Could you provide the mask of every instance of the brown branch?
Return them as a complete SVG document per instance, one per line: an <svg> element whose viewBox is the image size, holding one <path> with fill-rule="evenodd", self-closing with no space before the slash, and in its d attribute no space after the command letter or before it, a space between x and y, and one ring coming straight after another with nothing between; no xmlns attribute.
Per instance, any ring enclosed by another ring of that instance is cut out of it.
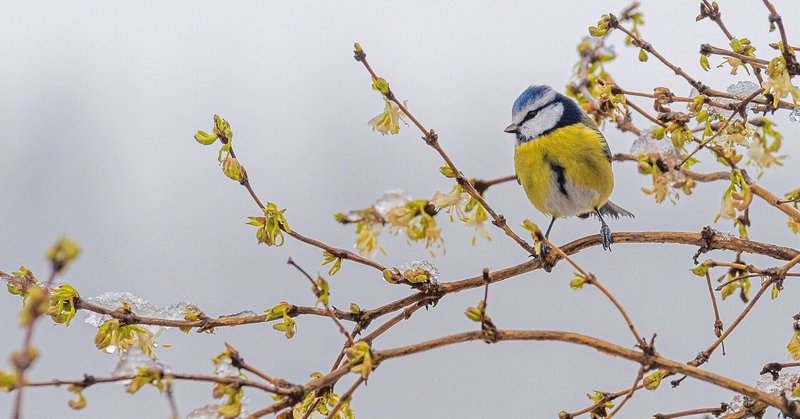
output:
<svg viewBox="0 0 800 419"><path fill-rule="evenodd" d="M790 52L790 45L787 38L786 33L781 16L777 12L776 8L771 4L769 0L763 0L764 5L768 8L770 14L769 18L778 28L783 46L783 48L781 52L786 62L787 68L793 75L800 74L800 69L794 53Z"/></svg>
<svg viewBox="0 0 800 419"><path fill-rule="evenodd" d="M727 250L758 254L781 260L790 260L800 254L798 250L765 243L736 238L731 235L721 234L710 228L705 228L702 233L674 232L641 233L633 232L626 232L614 233L614 244L637 243L681 244L699 247L701 253L716 250ZM503 269L490 272L489 277L491 282L498 282L528 272L540 269L546 266L554 266L559 260L558 254L550 253L543 260L535 259ZM485 282L482 275L457 281L442 283L437 288L438 298L465 290L484 286ZM401 309L415 302L430 299L431 295L424 292L419 292L372 310L372 315L378 316ZM600 235L589 235L559 247L568 255L575 254L585 249L602 244Z"/></svg>
<svg viewBox="0 0 800 419"><path fill-rule="evenodd" d="M701 45L701 50L708 53L708 54L726 56L736 58L740 60L745 63L749 64L755 67L757 66L762 68L766 68L769 63L769 61L746 55L722 48L717 47L707 44Z"/></svg>
<svg viewBox="0 0 800 419"><path fill-rule="evenodd" d="M714 5L707 0L702 0L701 9L701 13L697 20L699 20L706 16L718 25L719 27L728 39L728 40L732 40L734 37L728 29L722 20L720 11L719 11L718 7L714 7Z"/></svg>
<svg viewBox="0 0 800 419"><path fill-rule="evenodd" d="M697 357L685 364L694 367L698 367L706 363L710 358L716 348L723 344L726 337L737 327L750 311L755 304L769 287L776 279L774 278L763 283L758 292L725 332L719 336L711 345L697 355ZM598 404L596 404L578 412L575 416L591 411ZM673 387L678 385L689 375L687 374L680 379L672 382ZM677 371L671 371L661 379L674 375ZM617 396L628 390L624 390L613 394ZM791 259L793 260L800 255L800 254ZM771 364L767 364L766 368Z"/></svg>
<svg viewBox="0 0 800 419"><path fill-rule="evenodd" d="M722 334L710 345L697 356L689 365L698 366L706 363L716 348L724 342L724 341L742 321L747 315L764 293L775 281L775 279L771 279L764 282L756 294L738 316Z"/></svg>
<svg viewBox="0 0 800 419"><path fill-rule="evenodd" d="M725 35L728 40L730 41L734 39L734 35L730 32L722 20L720 11L716 3L712 4L707 0L702 0L701 11L701 15L697 17L699 19L707 15L711 20L715 22ZM763 83L763 79L761 75L761 70L759 67L753 66L755 76L759 86ZM771 104L763 104L767 107L771 106Z"/></svg>
<svg viewBox="0 0 800 419"><path fill-rule="evenodd" d="M222 377L210 375L177 373L164 373L165 378L171 378L176 380L208 382L226 384L234 384L239 386L256 388L269 393L285 396L296 396L297 390L290 388L284 388L245 379L238 377ZM67 380L54 379L49 381L32 382L24 384L24 387L57 387L67 385L75 385L86 389L92 385L131 380L137 376L136 374L114 377L96 377L88 375L81 379Z"/></svg>
<svg viewBox="0 0 800 419"><path fill-rule="evenodd" d="M421 301L407 307L400 313L390 319L362 339L371 344L375 339L403 320L409 319L415 311L422 307L426 306L427 302Z"/></svg>
<svg viewBox="0 0 800 419"><path fill-rule="evenodd" d="M703 103L717 108L733 110L737 108L737 103L724 103L716 101L705 95L702 95L705 99ZM646 97L644 98L656 99L656 95L651 93L626 90L617 86L622 94L629 96ZM693 103L695 99L694 98L671 95L669 97L670 103L678 102L687 103Z"/></svg>
<svg viewBox="0 0 800 419"><path fill-rule="evenodd" d="M730 173L725 171L706 173L699 173L681 167L680 172L686 177L699 182L710 182L722 180L730 180ZM624 162L626 161L637 162L639 157L631 154L621 153L617 153L612 156L613 161ZM666 167L670 170L675 170L674 167Z"/></svg>
<svg viewBox="0 0 800 419"><path fill-rule="evenodd" d="M776 208L797 222L800 222L800 210L784 202L777 196L754 182L744 170L740 171L752 193L760 198L770 205ZM705 182L730 179L730 172L715 172L707 174L702 174L694 172L681 168L681 172L687 177L697 181ZM612 156L615 161L639 161L636 157L629 154L619 153Z"/></svg>
<svg viewBox="0 0 800 419"><path fill-rule="evenodd" d="M602 400L576 412L572 413L563 412L563 414L559 417L563 417L569 419L575 418L585 414L593 411L604 404L607 401L611 401L615 400L620 397L626 395L630 392L630 389L626 389L613 393L603 393L604 396ZM644 386L641 382L636 385L636 390L638 390L644 387Z"/></svg>
<svg viewBox="0 0 800 419"><path fill-rule="evenodd" d="M799 263L800 263L800 254L790 260L785 265L778 269L775 275L776 279L783 279L786 275L788 271Z"/></svg>
<svg viewBox="0 0 800 419"><path fill-rule="evenodd" d="M382 272L387 269L383 265L363 257L355 253L339 248L334 247L314 239L305 236L293 229L289 232L281 225L280 228L290 236L300 241L328 252L339 258L349 260L367 266L371 267ZM248 176L243 167L242 172L242 177L239 183L246 188L251 197L262 211L266 208L253 189ZM231 158L236 158L235 152L231 144L230 151ZM229 143L228 139L221 137L222 144Z"/></svg>
<svg viewBox="0 0 800 419"><path fill-rule="evenodd" d="M739 276L732 279L721 284L715 288L716 291L720 291L725 287L733 283L746 279L762 276L762 274L749 274L747 275Z"/></svg>
<svg viewBox="0 0 800 419"><path fill-rule="evenodd" d="M21 351L16 354L12 354L11 360L16 372L16 387L18 390L15 397L11 415L12 419L19 419L21 415L23 402L24 388L26 381L25 374L35 359L35 350L32 345L35 324L44 313L39 313L39 307L42 303L41 299L47 299L49 302L49 292L61 267L54 263L48 278L43 288L43 292L37 297L33 297L23 305L23 310L28 310L31 317L26 326Z"/></svg>
<svg viewBox="0 0 800 419"><path fill-rule="evenodd" d="M272 413L275 413L292 406L294 402L292 399L286 398L267 407L263 409L257 411L248 416L248 419L253 419L262 417Z"/></svg>
<svg viewBox="0 0 800 419"><path fill-rule="evenodd" d="M757 89L742 101L736 105L734 110L713 135L697 145L695 149L686 156L675 168L680 168L695 154L720 135L723 131L730 123L737 114L743 115L743 120L746 120L745 114L746 109L746 105L756 97L762 93L762 89Z"/></svg>
<svg viewBox="0 0 800 419"><path fill-rule="evenodd" d="M638 47L646 51L654 56L677 75L683 78L693 87L697 89L699 93L704 94L709 89L705 85L692 77L678 66L672 63L659 53L652 45L633 33L623 26L618 23L620 22L613 17L608 25L618 29L631 38L633 44Z"/></svg>
<svg viewBox="0 0 800 419"><path fill-rule="evenodd" d="M636 377L630 389L625 395L625 396L619 405L618 405L611 411L607 417L607 419L612 419L632 397L637 389L642 388L638 385L643 378L645 371L646 366L642 365L639 369L637 373Z"/></svg>
<svg viewBox="0 0 800 419"><path fill-rule="evenodd" d="M458 184L474 199L480 204L493 219L493 224L501 229L521 247L531 255L535 256L537 251L527 242L515 233L508 225L504 217L496 212L486 201L483 197L456 166L450 157L441 146L438 140L438 136L433 129L429 130L425 128L417 118L412 114L408 110L402 102L395 95L395 94L390 88L384 95L386 99L397 105L401 112L409 118L412 122L422 133L424 141L436 151L445 162L452 172L456 174L455 179ZM357 61L361 62L374 80L379 78L368 63L364 52L360 50L356 52L355 57Z"/></svg>
<svg viewBox="0 0 800 419"><path fill-rule="evenodd" d="M790 260L800 254L797 250L767 243L742 239L719 233L707 227L702 233L681 232L622 232L614 233L614 244L640 243L680 244L699 247L702 252L717 250L739 251L767 256L781 260ZM482 275L457 281L441 283L432 291L420 291L371 310L366 310L357 315L350 312L332 309L335 316L341 320L367 323L386 314L394 312L421 301L430 301L438 299L445 295L485 285ZM79 298L76 302L76 308L94 312L122 320L127 324L143 324L179 328L183 327L204 328L222 327L267 322L264 315L236 317L224 317L194 321L163 319L120 313L115 310L96 305ZM547 266L552 267L559 261L559 255L551 254L543 260L535 259L503 269L492 271L489 275L491 282L497 282ZM559 247L569 256L588 248L601 245L600 235L589 235L576 240ZM288 310L290 316L308 315L327 316L324 310L312 307L296 306L292 305Z"/></svg>
<svg viewBox="0 0 800 419"><path fill-rule="evenodd" d="M550 247L560 258L564 259L580 272L589 284L594 286L604 294L620 313L623 317L629 329L634 336L638 346L644 350L649 350L647 343L640 335L627 312L611 292L607 290L597 278L592 274L587 272L558 247L551 242L539 233L537 238ZM486 272L483 277L489 277ZM488 288L489 281L485 280Z"/></svg>
<svg viewBox="0 0 800 419"><path fill-rule="evenodd" d="M711 280L710 276L707 271L705 275L706 278L707 286L712 304L715 319L714 326L714 333L716 337L720 337L723 330L723 323L721 320L719 313L715 294L711 284ZM723 348L723 354L724 352L724 346Z"/></svg>
<svg viewBox="0 0 800 419"><path fill-rule="evenodd" d="M785 203L780 203L780 198L762 187L754 183L749 177L745 177L751 192L769 204L775 207L795 221L800 223L800 210L792 206Z"/></svg>
<svg viewBox="0 0 800 419"><path fill-rule="evenodd" d="M618 20L612 19L610 23L611 26L618 29L630 37L634 45L643 49L654 56L677 75L681 77L685 80L701 94L706 96L717 97L740 100L744 98L729 93L715 90L710 88L690 75L679 67L671 62L655 50L653 46L640 37L636 35L620 24ZM793 104L783 101L779 105L780 108L790 109L794 108ZM751 101L762 104L770 104L766 99L759 98Z"/></svg>
<svg viewBox="0 0 800 419"><path fill-rule="evenodd" d="M650 355L598 339L576 333L557 331L503 330L496 330L497 341L516 340L551 341L557 341L575 344L593 348L607 355L624 358L652 368L660 368L675 373L680 373L699 380L746 395L752 399L761 401L779 410L786 415L796 415L800 413L791 411L781 398L729 378L686 364L667 359L657 355ZM376 360L381 361L422 352L458 343L483 339L483 331L471 331L447 336L411 345L387 350L379 351L375 353Z"/></svg>
<svg viewBox="0 0 800 419"><path fill-rule="evenodd" d="M667 126L663 122L659 120L633 102L626 100L626 104L630 107L637 111L638 113L646 118L655 124L661 126Z"/></svg>
<svg viewBox="0 0 800 419"><path fill-rule="evenodd" d="M727 410L728 405L724 403L720 406L715 408L702 408L687 410L666 414L655 414L652 419L671 419L690 416L710 414L715 416L719 416Z"/></svg>
<svg viewBox="0 0 800 419"><path fill-rule="evenodd" d="M164 393L169 405L171 413L171 419L180 419L180 415L174 396L174 391L172 383L168 380L165 384L165 389Z"/></svg>
<svg viewBox="0 0 800 419"><path fill-rule="evenodd" d="M352 337L350 335L337 317L333 313L328 303L329 302L323 302L324 308L327 315L333 320L341 334L345 336L348 345L352 345L353 341ZM311 276L290 257L286 263L294 267L310 281L315 295L318 299L322 296L324 291L320 288Z"/></svg>
<svg viewBox="0 0 800 419"><path fill-rule="evenodd" d="M326 418L327 419L334 419L343 406L350 400L353 394L356 390L365 380L360 376L345 393L341 397L339 401L330 412Z"/></svg>
<svg viewBox="0 0 800 419"><path fill-rule="evenodd" d="M479 179L471 179L470 181L473 185L475 189L478 193L482 194L490 187L499 184L507 182L516 181L517 179L516 175L511 175L507 176L498 178L485 180Z"/></svg>
<svg viewBox="0 0 800 419"><path fill-rule="evenodd" d="M89 302L79 297L76 301L76 308L97 313L121 320L127 324L144 324L158 326L180 328L184 327L199 328L203 330L219 327L229 327L249 324L269 322L264 315L240 316L224 316L200 320L180 320L166 319L120 313L113 309L109 309ZM291 305L286 313L293 318L300 315L329 316L324 309L313 307ZM340 320L357 321L360 317L353 313L335 309L330 310Z"/></svg>

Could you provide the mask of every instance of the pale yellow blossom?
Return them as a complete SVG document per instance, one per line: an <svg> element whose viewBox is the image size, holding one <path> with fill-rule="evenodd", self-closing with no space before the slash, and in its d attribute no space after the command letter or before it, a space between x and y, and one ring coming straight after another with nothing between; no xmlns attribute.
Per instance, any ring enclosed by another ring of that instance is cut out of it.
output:
<svg viewBox="0 0 800 419"><path fill-rule="evenodd" d="M460 185L455 185L451 192L447 194L436 192L430 202L437 210L441 210L447 208L447 211L453 221L453 209L455 209L456 216L462 221L466 221L467 217L464 213L464 208L470 200L470 196L468 193L464 192Z"/></svg>
<svg viewBox="0 0 800 419"><path fill-rule="evenodd" d="M475 228L475 235L472 240L472 244L475 245L477 237L477 235L488 241L490 241L491 237L487 229L486 224L488 217L486 210L481 205L476 205L475 209L467 217L464 221L466 226Z"/></svg>
<svg viewBox="0 0 800 419"><path fill-rule="evenodd" d="M400 128L399 123L401 121L408 126L404 119L405 115L395 103L385 99L385 108L383 112L368 121L368 125L383 135L392 134L397 134Z"/></svg>
<svg viewBox="0 0 800 419"><path fill-rule="evenodd" d="M383 249L379 248L378 244L378 240L382 227L382 225L369 223L360 223L357 228L357 237L355 247L359 253L371 259L375 257L376 250L381 250L383 254Z"/></svg>
<svg viewBox="0 0 800 419"><path fill-rule="evenodd" d="M728 192L724 193L723 197L720 210L718 217L726 219L734 219L736 215L736 209L737 205L732 193Z"/></svg>
<svg viewBox="0 0 800 419"><path fill-rule="evenodd" d="M795 105L800 99L800 89L792 84L790 75L782 61L782 58L777 58L772 61L768 67L769 78L761 83L765 93L772 93L774 97L773 106L777 107L779 100L786 97L791 94Z"/></svg>
<svg viewBox="0 0 800 419"><path fill-rule="evenodd" d="M761 141L752 141L748 149L747 154L751 161L758 167L769 167L773 165L782 165L781 159L782 160L784 156L777 156L770 151L767 151Z"/></svg>

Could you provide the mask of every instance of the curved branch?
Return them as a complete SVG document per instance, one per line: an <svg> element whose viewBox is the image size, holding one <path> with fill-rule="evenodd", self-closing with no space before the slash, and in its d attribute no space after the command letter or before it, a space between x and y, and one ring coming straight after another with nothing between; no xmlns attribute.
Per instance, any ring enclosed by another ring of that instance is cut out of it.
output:
<svg viewBox="0 0 800 419"><path fill-rule="evenodd" d="M121 313L115 310L94 304L78 297L76 301L76 308L97 313L121 320L127 324L142 324L166 327L180 328L184 327L199 328L203 330L217 327L236 326L273 321L266 319L266 315L239 316L222 316L217 318L201 320L179 320L158 318ZM357 321L360 316L353 313L331 308L330 313L324 309L313 307L292 305L287 311L288 316L295 317L301 315L311 315L328 317L332 315L341 320Z"/></svg>
<svg viewBox="0 0 800 419"><path fill-rule="evenodd" d="M762 242L740 239L728 234L724 234L707 227L701 233L681 232L623 232L613 233L612 239L615 244L631 243L680 244L698 247L701 254L712 250L725 250L764 255L779 260L790 260L800 255L798 250ZM346 311L331 309L331 313L342 321L367 322L425 300L437 300L445 295L485 285L484 279L482 275L456 281L442 283L429 290L420 291L371 310L366 310L357 315ZM267 322L265 315L220 318L193 321L162 319L122 313L78 299L76 303L77 308L121 319L129 324L144 324L168 327L191 327L202 328L235 326ZM543 260L536 259L488 273L490 282L498 282L525 273L540 269L553 267L560 259L556 254L550 254ZM581 251L601 244L600 235L590 235L568 243L560 247L568 256ZM305 315L328 316L325 310L313 307L293 306L289 310L289 315L294 316Z"/></svg>
<svg viewBox="0 0 800 419"><path fill-rule="evenodd" d="M659 368L684 375L737 392L776 408L786 415L791 417L800 413L791 411L781 398L729 378L692 366L655 355L647 355L641 352L588 336L575 333L559 331L498 330L496 330L497 341L510 340L558 341L591 347L607 355L624 358L638 363L648 369ZM407 346L375 352L375 358L379 361L410 355L458 343L484 339L484 331L473 331L443 337Z"/></svg>
<svg viewBox="0 0 800 419"><path fill-rule="evenodd" d="M290 387L279 387L237 377L222 377L209 375L177 373L170 373L164 372L164 378L170 378L178 380L209 382L225 384L235 384L239 386L257 388L269 393L287 396L293 396L297 394L299 390L295 390ZM56 387L66 385L73 385L87 388L93 385L107 383L125 381L135 378L138 375L133 374L129 375L112 377L96 377L88 375L81 379L75 380L62 380L56 379L48 381L26 383L23 387Z"/></svg>

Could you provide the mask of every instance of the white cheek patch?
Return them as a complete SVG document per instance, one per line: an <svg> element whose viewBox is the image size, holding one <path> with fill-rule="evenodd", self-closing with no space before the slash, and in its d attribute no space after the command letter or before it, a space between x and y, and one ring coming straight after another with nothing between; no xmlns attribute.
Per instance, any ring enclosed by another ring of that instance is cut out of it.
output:
<svg viewBox="0 0 800 419"><path fill-rule="evenodd" d="M562 103L556 103L540 110L535 117L525 122L519 129L519 133L524 137L530 139L536 138L546 131L555 127L561 119L564 109Z"/></svg>
<svg viewBox="0 0 800 419"><path fill-rule="evenodd" d="M533 102L529 104L519 111L514 113L512 116L512 122L518 125L522 121L529 111L538 109L547 104L551 102L556 98L557 92L551 89L550 88L547 92L539 97Z"/></svg>

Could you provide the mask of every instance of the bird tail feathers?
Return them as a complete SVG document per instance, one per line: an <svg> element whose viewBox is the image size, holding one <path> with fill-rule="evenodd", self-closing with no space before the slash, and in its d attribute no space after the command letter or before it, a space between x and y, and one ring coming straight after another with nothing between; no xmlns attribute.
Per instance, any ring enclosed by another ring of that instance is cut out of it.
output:
<svg viewBox="0 0 800 419"><path fill-rule="evenodd" d="M599 208L599 212L603 215L606 215L616 219L622 216L628 217L635 218L634 214L617 205L610 201L607 201L603 206ZM582 218L586 218L591 215L597 216L597 214L593 212L579 215Z"/></svg>
<svg viewBox="0 0 800 419"><path fill-rule="evenodd" d="M607 215L614 218L618 218L622 216L628 217L635 218L634 214L630 212L610 201L607 201L603 206L599 208L599 212L603 215Z"/></svg>

